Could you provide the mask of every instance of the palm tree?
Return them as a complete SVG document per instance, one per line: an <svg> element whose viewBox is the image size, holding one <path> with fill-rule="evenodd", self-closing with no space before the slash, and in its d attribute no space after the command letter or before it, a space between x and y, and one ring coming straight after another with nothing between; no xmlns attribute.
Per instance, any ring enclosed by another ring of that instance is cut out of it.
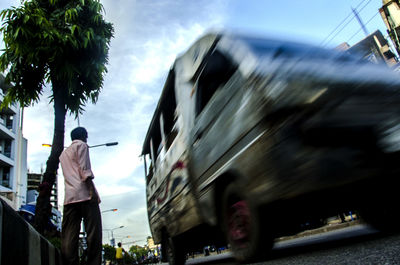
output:
<svg viewBox="0 0 400 265"><path fill-rule="evenodd" d="M104 10L99 0L24 0L19 7L11 7L0 12L0 17L3 22L0 31L3 35L5 48L0 56L0 71L6 72L5 81L11 85L5 95L2 107L7 107L12 101L18 101L24 107L30 106L39 101L46 83L51 85L51 94L50 101L54 106L54 131L51 151L39 190L36 208L35 227L42 235L51 211L50 198L51 190L55 180L59 164L59 157L64 147L65 117L68 112L76 116L83 112L83 108L88 101L96 103L103 84L103 78L107 70L106 67L110 42L114 31L111 23L106 22L102 14Z"/></svg>

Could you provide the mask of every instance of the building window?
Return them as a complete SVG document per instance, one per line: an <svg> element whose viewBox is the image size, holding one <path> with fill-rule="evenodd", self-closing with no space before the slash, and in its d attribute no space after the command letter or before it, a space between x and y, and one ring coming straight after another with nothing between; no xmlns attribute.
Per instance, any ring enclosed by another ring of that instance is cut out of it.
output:
<svg viewBox="0 0 400 265"><path fill-rule="evenodd" d="M14 117L11 115L7 115L6 122L6 128L12 131L13 129L13 121Z"/></svg>
<svg viewBox="0 0 400 265"><path fill-rule="evenodd" d="M11 140L6 139L5 141L4 139L4 150L3 154L8 157L11 158L11 146L12 144Z"/></svg>
<svg viewBox="0 0 400 265"><path fill-rule="evenodd" d="M9 188L11 188L10 181L10 168L6 167L2 168L2 180L1 182L2 186Z"/></svg>
<svg viewBox="0 0 400 265"><path fill-rule="evenodd" d="M6 115L0 115L0 124L4 126L5 126Z"/></svg>
<svg viewBox="0 0 400 265"><path fill-rule="evenodd" d="M197 85L198 87L196 103L196 115L199 115L210 100L219 87L222 87L231 77L238 67L229 59L220 52L219 51L215 51L206 59L204 68L199 76Z"/></svg>

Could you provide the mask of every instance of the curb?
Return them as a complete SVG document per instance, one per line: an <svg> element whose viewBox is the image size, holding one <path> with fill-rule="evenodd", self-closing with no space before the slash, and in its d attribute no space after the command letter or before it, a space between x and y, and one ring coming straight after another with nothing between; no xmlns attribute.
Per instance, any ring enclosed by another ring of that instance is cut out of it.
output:
<svg viewBox="0 0 400 265"><path fill-rule="evenodd" d="M279 242L289 240L302 237L305 237L316 234L324 233L352 226L362 224L363 222L359 220L355 220L353 221L348 221L343 223L331 224L326 225L322 227L316 229L308 230L304 231L292 236L287 236L278 238L274 241Z"/></svg>

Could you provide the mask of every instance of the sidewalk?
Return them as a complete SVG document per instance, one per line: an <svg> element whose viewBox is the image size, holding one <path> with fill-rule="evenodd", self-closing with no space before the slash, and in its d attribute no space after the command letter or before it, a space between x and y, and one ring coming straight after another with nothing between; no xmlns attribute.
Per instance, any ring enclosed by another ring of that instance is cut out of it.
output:
<svg viewBox="0 0 400 265"><path fill-rule="evenodd" d="M308 230L305 231L292 236L288 236L279 238L276 239L277 242L284 241L296 238L309 236L311 235L328 232L331 231L336 230L355 225L359 225L363 222L359 219L351 221L352 220L350 220L343 223L339 222L334 222L336 221L331 222L324 226L316 229Z"/></svg>

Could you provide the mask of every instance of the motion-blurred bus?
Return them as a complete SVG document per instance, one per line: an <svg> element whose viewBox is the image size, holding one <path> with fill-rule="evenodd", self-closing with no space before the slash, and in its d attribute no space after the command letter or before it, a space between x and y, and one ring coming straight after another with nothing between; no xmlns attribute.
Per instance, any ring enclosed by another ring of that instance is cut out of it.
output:
<svg viewBox="0 0 400 265"><path fill-rule="evenodd" d="M324 218L355 209L364 219L378 228L390 230L397 227L399 193L400 107L400 77L383 65L375 65L342 52L327 50L305 44L222 33L205 35L194 43L186 52L177 58L170 70L145 139L142 153L145 163L148 218L155 243L162 243L162 257L172 264L184 264L186 252L200 250L207 245L230 246L237 261L246 262L265 256L272 247L275 238L298 233L305 229L322 225Z"/></svg>

